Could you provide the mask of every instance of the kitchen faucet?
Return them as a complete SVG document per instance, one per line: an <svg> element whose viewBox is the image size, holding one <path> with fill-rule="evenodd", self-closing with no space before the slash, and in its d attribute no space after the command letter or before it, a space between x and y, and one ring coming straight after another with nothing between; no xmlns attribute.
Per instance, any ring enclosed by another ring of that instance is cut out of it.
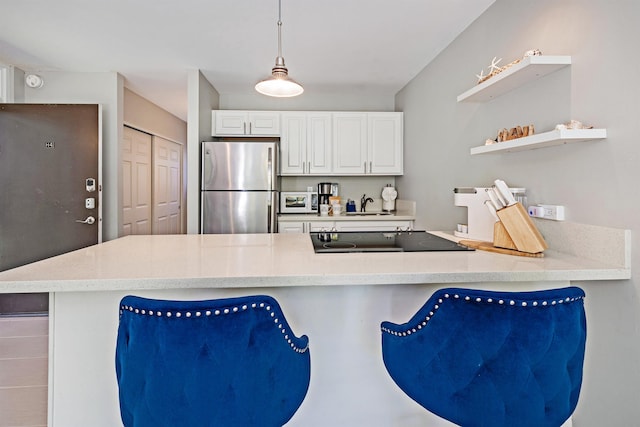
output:
<svg viewBox="0 0 640 427"><path fill-rule="evenodd" d="M373 199L370 197L367 198L365 193L362 197L361 200L361 209L360 207L361 212L366 212L366 206L368 202L373 202Z"/></svg>

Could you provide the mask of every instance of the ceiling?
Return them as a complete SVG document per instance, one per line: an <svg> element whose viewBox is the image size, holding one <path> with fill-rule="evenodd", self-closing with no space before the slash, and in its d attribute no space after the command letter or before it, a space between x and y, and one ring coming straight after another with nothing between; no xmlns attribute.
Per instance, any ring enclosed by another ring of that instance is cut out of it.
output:
<svg viewBox="0 0 640 427"><path fill-rule="evenodd" d="M116 71L124 76L127 87L185 121L187 114L187 69L199 69L220 94L252 93L254 84L269 75L277 54L277 34L278 0L3 0L0 6L2 21L0 28L0 62L11 64L29 72L58 70L88 72ZM305 86L305 94L324 93L394 95L496 0L282 0L282 50L290 76Z"/></svg>

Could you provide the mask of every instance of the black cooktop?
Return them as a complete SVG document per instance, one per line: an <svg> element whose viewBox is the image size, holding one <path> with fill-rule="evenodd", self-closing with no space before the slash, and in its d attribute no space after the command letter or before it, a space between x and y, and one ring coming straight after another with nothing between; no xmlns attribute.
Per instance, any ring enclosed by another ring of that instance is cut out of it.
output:
<svg viewBox="0 0 640 427"><path fill-rule="evenodd" d="M457 243L424 231L381 232L373 231L369 232L322 232L310 233L315 253L337 253L360 252L416 252L439 251L468 251L473 250Z"/></svg>

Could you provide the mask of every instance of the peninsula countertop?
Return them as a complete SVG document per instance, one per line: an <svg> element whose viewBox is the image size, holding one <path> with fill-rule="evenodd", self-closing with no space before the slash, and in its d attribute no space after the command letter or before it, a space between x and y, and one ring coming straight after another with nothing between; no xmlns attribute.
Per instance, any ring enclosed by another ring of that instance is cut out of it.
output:
<svg viewBox="0 0 640 427"><path fill-rule="evenodd" d="M229 288L356 285L540 281L611 280L628 279L631 275L628 260L630 250L623 249L622 260L615 262L550 250L546 251L544 258L529 258L478 251L468 252L364 253L315 254L308 234L237 234L233 235L178 235L128 236L6 271L0 273L0 293L13 293L205 288ZM629 240L628 233L622 233L624 240Z"/></svg>

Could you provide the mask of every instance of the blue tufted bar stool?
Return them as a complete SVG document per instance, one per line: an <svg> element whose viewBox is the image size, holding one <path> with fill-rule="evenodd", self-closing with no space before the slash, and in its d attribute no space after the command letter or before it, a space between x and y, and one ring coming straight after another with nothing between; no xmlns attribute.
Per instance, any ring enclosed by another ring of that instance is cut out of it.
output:
<svg viewBox="0 0 640 427"><path fill-rule="evenodd" d="M452 288L436 291L418 312L406 324L382 323L382 350L384 363L392 379L406 394L430 412L461 426L478 426L559 427L571 416L577 404L582 381L586 334L586 322L583 302L585 294L579 287L529 292L500 292Z"/></svg>
<svg viewBox="0 0 640 427"><path fill-rule="evenodd" d="M270 296L253 296L203 301L173 301L148 299L134 296L126 296L121 300L116 352L116 373L119 391L121 417L125 427L198 426L244 426L279 427L289 421L304 400L310 381L310 358L307 336L296 337L289 326L277 301Z"/></svg>

